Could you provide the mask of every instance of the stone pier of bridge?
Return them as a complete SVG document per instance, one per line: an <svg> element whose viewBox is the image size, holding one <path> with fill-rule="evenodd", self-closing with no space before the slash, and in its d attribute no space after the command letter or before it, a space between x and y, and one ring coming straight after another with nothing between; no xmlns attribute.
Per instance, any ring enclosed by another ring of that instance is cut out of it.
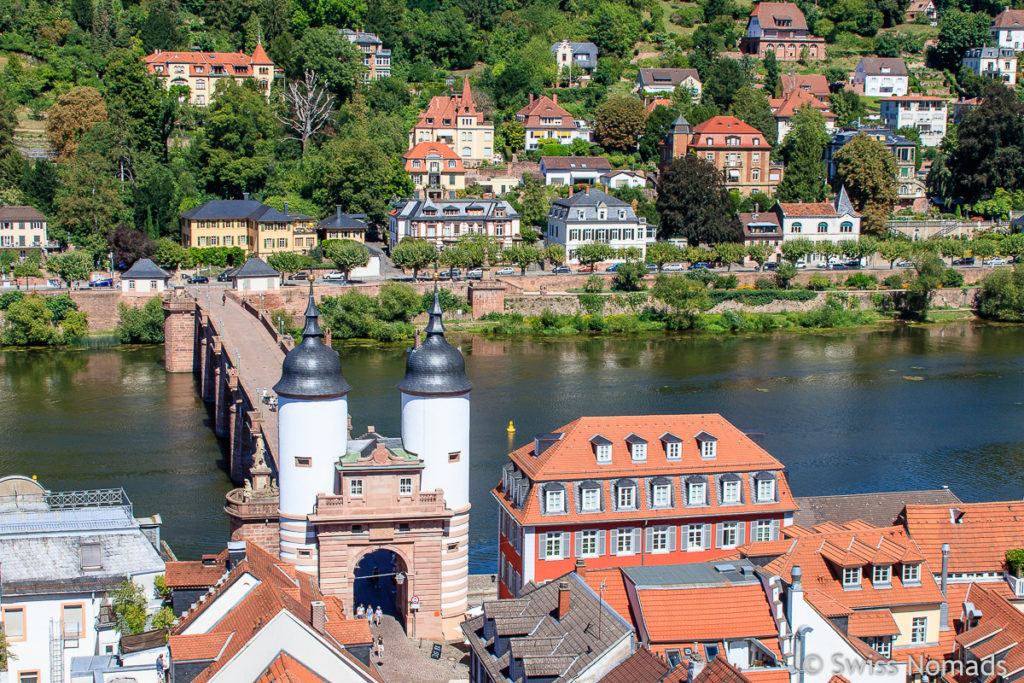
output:
<svg viewBox="0 0 1024 683"><path fill-rule="evenodd" d="M233 292L195 290L191 293L179 288L166 296L163 302L165 321L165 367L168 372L193 372L201 398L212 407L212 424L226 451L229 476L239 486L226 495L225 510L230 520L231 540L253 541L276 554L278 549L277 416L270 402L265 402L263 396L273 396L272 388L279 378L284 357L293 344L292 339L277 332L267 312L261 309L258 299L250 301Z"/></svg>

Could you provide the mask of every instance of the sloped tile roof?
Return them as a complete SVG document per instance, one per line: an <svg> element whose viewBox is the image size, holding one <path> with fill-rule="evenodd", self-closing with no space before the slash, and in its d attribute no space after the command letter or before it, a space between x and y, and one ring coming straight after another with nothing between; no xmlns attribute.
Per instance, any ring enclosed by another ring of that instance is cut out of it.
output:
<svg viewBox="0 0 1024 683"><path fill-rule="evenodd" d="M755 4L750 16L757 16L760 26L765 29L772 29L783 28L787 30L807 30L808 26L804 15L795 3L787 2L761 2ZM790 21L789 25L780 27L776 21L781 19Z"/></svg>
<svg viewBox="0 0 1024 683"><path fill-rule="evenodd" d="M908 491L832 495L794 498L800 508L794 515L794 523L809 526L827 521L843 524L859 518L878 527L892 526L905 506L911 504L944 504L955 505L960 503L959 499L950 489L936 489L932 490Z"/></svg>
<svg viewBox="0 0 1024 683"><path fill-rule="evenodd" d="M965 630L955 637L955 643L978 658L985 658L997 653L1005 652L1003 660L1005 667L1004 680L1013 680L1013 674L1024 669L1024 615L1005 599L991 592L982 584L975 583L971 585L964 599L981 612L981 616L974 628L963 625Z"/></svg>
<svg viewBox="0 0 1024 683"><path fill-rule="evenodd" d="M198 561L175 561L166 563L165 580L167 588L186 588L209 587L214 586L227 570L228 551L226 549L217 555L210 558L211 562L207 563L206 559Z"/></svg>
<svg viewBox="0 0 1024 683"><path fill-rule="evenodd" d="M834 217L838 215L831 203L826 202L814 203L787 203L779 202L778 205L785 216L798 217Z"/></svg>
<svg viewBox="0 0 1024 683"><path fill-rule="evenodd" d="M636 591L641 613L638 617L644 624L652 642L717 641L748 637L770 638L777 637L776 627L764 590L759 581L755 584L706 588L654 589Z"/></svg>
<svg viewBox="0 0 1024 683"><path fill-rule="evenodd" d="M1008 501L1007 502L963 503L955 505L907 505L901 517L908 531L933 569L941 566L941 547L943 543L950 543L949 571L953 573L988 571L1002 571L1005 566L1005 552L1010 549L1024 547L1024 501Z"/></svg>
<svg viewBox="0 0 1024 683"><path fill-rule="evenodd" d="M271 663L254 683L324 683L328 680L318 675L286 652L282 652Z"/></svg>
<svg viewBox="0 0 1024 683"><path fill-rule="evenodd" d="M690 146L696 149L714 149L727 147L726 138L736 136L740 138L740 147L755 147L764 148L770 152L770 146L762 133L755 128L733 116L716 116L692 128L693 135ZM713 139L710 144L706 141L709 137ZM728 146L731 150L735 146ZM754 140L758 140L755 146Z"/></svg>
<svg viewBox="0 0 1024 683"><path fill-rule="evenodd" d="M759 669L753 669L742 673L751 683L790 683L790 675L788 669L776 668L767 670Z"/></svg>
<svg viewBox="0 0 1024 683"><path fill-rule="evenodd" d="M804 75L796 74L784 74L781 78L782 90L784 96L796 90L804 90L817 97L827 98L831 94L827 78L821 74L808 74Z"/></svg>
<svg viewBox="0 0 1024 683"><path fill-rule="evenodd" d="M699 74L696 69L690 68L640 68L638 72L638 77L641 87L653 85L668 85L677 86L684 81L691 78L700 83L701 81Z"/></svg>
<svg viewBox="0 0 1024 683"><path fill-rule="evenodd" d="M659 681L672 669L660 656L653 654L646 646L640 646L633 654L612 670L601 679L602 683L643 683Z"/></svg>
<svg viewBox="0 0 1024 683"><path fill-rule="evenodd" d="M0 208L0 221L47 221L46 217L32 206L4 206Z"/></svg>
<svg viewBox="0 0 1024 683"><path fill-rule="evenodd" d="M880 75L901 76L908 76L906 64L902 58L863 57L861 60L866 75L876 76ZM883 72L883 68L889 71Z"/></svg>
<svg viewBox="0 0 1024 683"><path fill-rule="evenodd" d="M889 635L894 636L899 635L900 631L891 612L887 609L880 610L863 610L854 612L848 616L848 635L858 637L883 636Z"/></svg>
<svg viewBox="0 0 1024 683"><path fill-rule="evenodd" d="M625 586L625 578L620 568L587 570L584 575L584 581L613 609L625 620L635 625L635 620L632 616L628 597Z"/></svg>
<svg viewBox="0 0 1024 683"><path fill-rule="evenodd" d="M800 108L808 105L819 111L826 120L836 118L830 111L829 105L822 102L812 94L799 88L778 100L772 100L774 117L787 119L795 115Z"/></svg>
<svg viewBox="0 0 1024 683"><path fill-rule="evenodd" d="M719 654L711 663L704 667L698 675L694 677L694 683L752 683L752 680L746 676L728 662L728 661Z"/></svg>
<svg viewBox="0 0 1024 683"><path fill-rule="evenodd" d="M516 116L517 120L522 122L527 129L541 127L541 118L560 118L560 123L554 126L544 124L545 129L575 129L576 125L572 115L554 100L546 96L540 96L519 111Z"/></svg>
<svg viewBox="0 0 1024 683"><path fill-rule="evenodd" d="M172 660L177 662L213 660L218 658L234 635L234 632L213 632L211 633L204 633L177 635L171 638L168 643Z"/></svg>
<svg viewBox="0 0 1024 683"><path fill-rule="evenodd" d="M991 25L992 28L1001 29L1024 29L1024 10L1020 9L1010 9L1008 8L996 16Z"/></svg>

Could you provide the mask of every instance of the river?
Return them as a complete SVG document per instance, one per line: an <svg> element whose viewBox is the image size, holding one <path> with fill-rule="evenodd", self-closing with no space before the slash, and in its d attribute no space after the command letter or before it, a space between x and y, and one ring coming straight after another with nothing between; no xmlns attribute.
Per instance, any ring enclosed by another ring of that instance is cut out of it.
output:
<svg viewBox="0 0 1024 683"><path fill-rule="evenodd" d="M581 415L719 412L743 430L760 434L758 441L784 464L795 495L950 487L964 500L1021 499L1024 489L1018 482L1024 459L1024 328L963 323L942 326L906 327L828 333L592 340L498 340L464 337L467 373L473 383L471 572L494 571L497 511L489 493L510 448L528 442L534 433L553 430ZM6 351L0 355L0 472L36 474L47 487L58 489L124 485L139 515L162 513L165 537L182 558L223 548L228 523L220 507L230 483L221 468L224 460L190 376L163 373L160 348L109 348L68 351ZM404 351L347 344L341 347L345 376L353 388L348 402L356 437L372 424L381 433L399 435L399 395L395 385L404 371ZM518 429L512 441L505 432L509 419Z"/></svg>

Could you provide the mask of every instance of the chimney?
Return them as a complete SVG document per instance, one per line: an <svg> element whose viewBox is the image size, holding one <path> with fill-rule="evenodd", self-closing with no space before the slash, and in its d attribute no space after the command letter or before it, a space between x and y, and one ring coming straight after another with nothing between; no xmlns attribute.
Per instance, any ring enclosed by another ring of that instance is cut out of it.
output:
<svg viewBox="0 0 1024 683"><path fill-rule="evenodd" d="M529 103L531 103L532 104L534 100L534 94L531 92L529 96Z"/></svg>
<svg viewBox="0 0 1024 683"><path fill-rule="evenodd" d="M553 93L552 99L555 104L557 104L558 93Z"/></svg>
<svg viewBox="0 0 1024 683"><path fill-rule="evenodd" d="M243 199L244 201L248 201L249 199L249 192L243 192Z"/></svg>
<svg viewBox="0 0 1024 683"><path fill-rule="evenodd" d="M228 555L228 569L232 568L242 561L246 558L246 541L230 541L227 543Z"/></svg>
<svg viewBox="0 0 1024 683"><path fill-rule="evenodd" d="M367 433L371 434L375 433L375 426L373 425L367 425L366 429Z"/></svg>
<svg viewBox="0 0 1024 683"><path fill-rule="evenodd" d="M791 570L791 591L797 592L802 591L802 569L798 566L794 566Z"/></svg>
<svg viewBox="0 0 1024 683"><path fill-rule="evenodd" d="M798 565L791 568L791 579L788 599L785 602L787 619L791 625L795 620L794 610L795 602L803 603L802 570Z"/></svg>
<svg viewBox="0 0 1024 683"><path fill-rule="evenodd" d="M340 205L336 205L336 220L340 223L341 218L342 214L342 208Z"/></svg>
<svg viewBox="0 0 1024 683"><path fill-rule="evenodd" d="M562 620L568 613L570 606L570 590L568 581L564 580L558 584L558 596L557 619Z"/></svg>
<svg viewBox="0 0 1024 683"><path fill-rule="evenodd" d="M949 630L949 621L947 595L948 570L950 547L949 543L944 543L941 547L942 556L941 581L941 592L943 596L943 600L940 606L940 631Z"/></svg>
<svg viewBox="0 0 1024 683"><path fill-rule="evenodd" d="M582 558L578 558L576 562L574 570L577 575L581 578L585 578L586 574L586 566L585 562Z"/></svg>
<svg viewBox="0 0 1024 683"><path fill-rule="evenodd" d="M283 205L283 213L287 216L289 212L288 206L288 202L284 200Z"/></svg>
<svg viewBox="0 0 1024 683"><path fill-rule="evenodd" d="M311 601L310 605L311 615L311 625L315 631L321 634L325 633L326 621L326 604L322 601Z"/></svg>
<svg viewBox="0 0 1024 683"><path fill-rule="evenodd" d="M572 197L574 193L574 186L575 185L571 184L569 186L569 197Z"/></svg>

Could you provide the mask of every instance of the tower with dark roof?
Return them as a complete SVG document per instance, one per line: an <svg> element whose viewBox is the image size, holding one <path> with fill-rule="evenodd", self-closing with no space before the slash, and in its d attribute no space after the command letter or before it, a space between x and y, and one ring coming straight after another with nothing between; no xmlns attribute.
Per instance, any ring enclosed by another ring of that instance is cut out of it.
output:
<svg viewBox="0 0 1024 683"><path fill-rule="evenodd" d="M324 343L317 307L311 291L305 315L306 320L301 342L287 354L283 364L281 378L274 387L278 400L278 468L280 489L279 514L280 557L295 564L299 569L311 573L317 573L317 545L313 529L306 517L314 512L318 494L334 494L335 464L347 453L347 395L350 388L343 375L339 354Z"/></svg>

